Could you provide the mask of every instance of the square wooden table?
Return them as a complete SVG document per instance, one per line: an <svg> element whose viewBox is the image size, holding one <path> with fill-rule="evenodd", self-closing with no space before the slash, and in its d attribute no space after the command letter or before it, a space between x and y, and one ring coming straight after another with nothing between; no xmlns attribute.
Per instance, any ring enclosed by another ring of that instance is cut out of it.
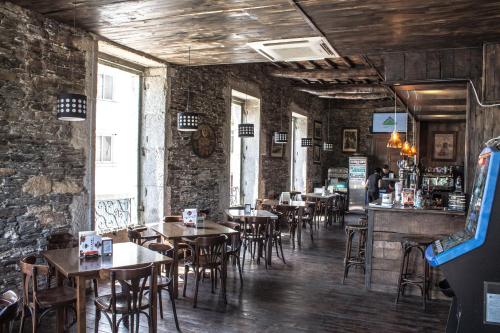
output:
<svg viewBox="0 0 500 333"><path fill-rule="evenodd" d="M177 259L178 246L182 238L189 238L194 239L198 237L204 237L222 235L220 234L230 235L239 232L237 231L214 222L206 221L205 220L203 228L190 227L186 226L181 222L165 222L157 224L148 224L147 227L167 239L172 241L174 249L173 268L173 282L174 296L178 297L178 257Z"/></svg>
<svg viewBox="0 0 500 333"><path fill-rule="evenodd" d="M267 256L266 260L268 265L271 265L272 254L273 228L275 222L278 218L278 216L266 210L261 210L253 209L250 213L246 213L245 210L237 209L226 209L226 215L233 220L245 220L249 218L254 217L268 218L269 224L268 229Z"/></svg>
<svg viewBox="0 0 500 333"><path fill-rule="evenodd" d="M76 301L77 323L77 332L80 333L86 332L86 297L85 292L86 284L86 280L99 277L99 271L103 269L122 268L131 268L150 263L155 264L155 271L159 269L159 264L167 264L173 261L171 258L167 257L131 242L113 244L113 255L86 259L80 259L79 252L79 248L49 250L41 253L47 262L55 267L58 278L60 284L63 276L67 278L73 277L76 283L77 300ZM157 315L156 307L157 297L152 297L153 309L152 319L154 331L156 331ZM57 332L63 332L63 314L58 311L57 318ZM153 279L152 295L156 295L156 283L157 279Z"/></svg>

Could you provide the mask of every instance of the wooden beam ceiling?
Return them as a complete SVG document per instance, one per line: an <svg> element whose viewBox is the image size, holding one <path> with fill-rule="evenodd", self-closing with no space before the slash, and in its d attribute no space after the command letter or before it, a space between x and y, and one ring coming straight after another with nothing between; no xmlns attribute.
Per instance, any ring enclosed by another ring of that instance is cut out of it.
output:
<svg viewBox="0 0 500 333"><path fill-rule="evenodd" d="M338 94L319 95L320 98L344 99L347 100L376 100L385 99L391 96L386 93L379 94L381 93L373 94L364 94L344 93L336 93Z"/></svg>
<svg viewBox="0 0 500 333"><path fill-rule="evenodd" d="M72 25L75 13L77 26L128 47L147 53L171 63L186 64L188 48L191 45L191 59L193 65L263 62L267 60L245 44L251 42L290 38L312 37L318 35L287 0L157 0L77 0L75 9L73 0L12 0L12 2L33 10L57 20Z"/></svg>
<svg viewBox="0 0 500 333"><path fill-rule="evenodd" d="M336 80L359 79L368 79L373 80L377 79L377 73L373 69L369 68L364 68L358 69L352 68L354 69L275 69L270 71L271 75L276 77L291 78L295 79Z"/></svg>
<svg viewBox="0 0 500 333"><path fill-rule="evenodd" d="M301 7L308 16L321 30L326 36L332 45L341 55L372 54L401 51L466 47L480 47L484 41L498 41L500 37L500 1L455 0L451 1L431 0L410 1L406 0L352 0L336 1L314 0L297 0Z"/></svg>
<svg viewBox="0 0 500 333"><path fill-rule="evenodd" d="M324 84L320 85L306 85L296 86L295 89L306 92L316 95L323 95L345 93L361 94L378 93L382 93L386 94L387 92L386 88L381 85L375 84Z"/></svg>

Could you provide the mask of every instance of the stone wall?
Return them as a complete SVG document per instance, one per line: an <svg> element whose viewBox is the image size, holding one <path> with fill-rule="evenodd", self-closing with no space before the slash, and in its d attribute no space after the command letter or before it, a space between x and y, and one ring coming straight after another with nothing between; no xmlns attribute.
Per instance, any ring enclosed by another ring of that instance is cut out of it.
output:
<svg viewBox="0 0 500 333"><path fill-rule="evenodd" d="M89 188L89 146L90 120L76 124L56 120L56 94L71 89L78 93L86 93L89 98L89 111L92 115L93 86L88 76L92 74L95 52L95 44L87 34L79 31L76 36L72 30L61 24L25 10L9 3L1 2L0 7L0 245L0 289L13 286L20 281L20 274L17 270L17 263L21 256L33 253L44 248L46 236L59 231L75 231L81 228L88 228L91 220L88 212Z"/></svg>
<svg viewBox="0 0 500 333"><path fill-rule="evenodd" d="M191 68L191 110L201 114L201 122L210 124L215 132L216 139L215 152L208 158L200 158L193 153L191 142L191 135L177 131L176 114L185 110L187 99L187 67L170 67L170 76L167 123L171 130L171 137L167 137L167 163L168 175L166 196L170 205L166 212L177 213L188 207L196 207L200 209L210 209L211 215L221 217L223 211L229 204L229 147L231 88L261 98L260 174L259 197L265 196L272 191L279 192L290 189L290 144L286 144L286 152L283 158L270 157L270 148L272 132L280 130L280 105L283 98L283 124L285 130L289 126L293 102L294 110L300 109L308 118L309 122L308 126L311 137L314 119L322 121L326 124L324 116L324 100L293 90L288 80L274 79L267 75L268 65L264 64L247 65L205 66ZM311 190L312 182L322 182L322 171L321 164L312 164L312 149L310 149L308 164L308 186Z"/></svg>

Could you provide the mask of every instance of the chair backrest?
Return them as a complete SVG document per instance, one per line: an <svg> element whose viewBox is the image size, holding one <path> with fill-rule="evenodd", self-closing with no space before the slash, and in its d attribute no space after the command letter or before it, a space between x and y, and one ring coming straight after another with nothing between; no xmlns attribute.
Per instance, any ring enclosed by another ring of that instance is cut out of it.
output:
<svg viewBox="0 0 500 333"><path fill-rule="evenodd" d="M57 249L63 249L70 248L78 246L78 242L77 240L72 234L68 233L54 233L56 234L52 234L47 237L47 248L48 250Z"/></svg>
<svg viewBox="0 0 500 333"><path fill-rule="evenodd" d="M195 248L195 253L194 260L196 265L198 266L202 263L206 267L214 267L218 265L223 263L226 252L226 244L228 237L225 235L220 235L218 236L204 237L200 237L196 238L194 242ZM200 260L203 256L203 262L200 262Z"/></svg>
<svg viewBox="0 0 500 333"><path fill-rule="evenodd" d="M245 223L245 228L244 228L246 235L251 235L254 239L259 238L266 237L268 230L269 223L269 219L270 218L266 217L253 216L248 218L247 219Z"/></svg>
<svg viewBox="0 0 500 333"><path fill-rule="evenodd" d="M19 303L19 298L17 294L12 290L8 290L0 295L0 325L8 323L16 317Z"/></svg>
<svg viewBox="0 0 500 333"><path fill-rule="evenodd" d="M241 236L240 232L228 235L228 239L227 242L230 247L232 251L239 249L241 246ZM220 222L220 224L237 231L241 231L241 224L237 222L223 221L225 222Z"/></svg>
<svg viewBox="0 0 500 333"><path fill-rule="evenodd" d="M169 215L171 216L166 216L163 218L163 222L167 223L178 222L183 222L183 218L182 215Z"/></svg>
<svg viewBox="0 0 500 333"><path fill-rule="evenodd" d="M19 264L22 275L23 299L23 305L29 305L29 295L31 291L34 302L36 299L37 291L40 289L45 289L50 283L50 269L48 265L42 264L38 264L37 261L40 258L36 256L28 256L21 259Z"/></svg>
<svg viewBox="0 0 500 333"><path fill-rule="evenodd" d="M139 245L142 245L142 236L140 232L136 230L128 230L128 235L129 241Z"/></svg>
<svg viewBox="0 0 500 333"><path fill-rule="evenodd" d="M151 297L145 299L144 295L148 290L147 282L152 286L154 274L154 264L146 264L136 268L124 269L113 269L101 270L99 274L101 279L106 279L110 281L111 289L110 307L112 312L116 313L116 303L118 294L122 295L125 294L129 303L129 313L137 313L146 305L152 306ZM122 285L128 285L128 296L123 286L120 293L117 293L116 288L116 284L117 282ZM147 300L148 304L142 302Z"/></svg>

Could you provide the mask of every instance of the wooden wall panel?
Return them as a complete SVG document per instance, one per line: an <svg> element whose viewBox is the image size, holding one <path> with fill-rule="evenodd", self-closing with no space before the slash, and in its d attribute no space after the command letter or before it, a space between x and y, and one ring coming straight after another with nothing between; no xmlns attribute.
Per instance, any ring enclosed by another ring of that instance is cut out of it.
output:
<svg viewBox="0 0 500 333"><path fill-rule="evenodd" d="M485 44L483 51L484 60L483 79L483 95L486 102L496 102L500 101L500 44Z"/></svg>
<svg viewBox="0 0 500 333"><path fill-rule="evenodd" d="M466 121L448 121L446 122L421 122L420 133L420 143L419 147L420 151L420 162L426 167L453 165L464 165L465 161L465 145ZM447 162L441 161L433 161L432 157L433 132L457 132L457 147L456 160Z"/></svg>
<svg viewBox="0 0 500 333"><path fill-rule="evenodd" d="M392 53L384 55L385 73L385 78L388 83L422 82L436 80L466 80L478 77L478 63L480 67L482 60L482 53L481 48L464 48L460 49L398 53Z"/></svg>

